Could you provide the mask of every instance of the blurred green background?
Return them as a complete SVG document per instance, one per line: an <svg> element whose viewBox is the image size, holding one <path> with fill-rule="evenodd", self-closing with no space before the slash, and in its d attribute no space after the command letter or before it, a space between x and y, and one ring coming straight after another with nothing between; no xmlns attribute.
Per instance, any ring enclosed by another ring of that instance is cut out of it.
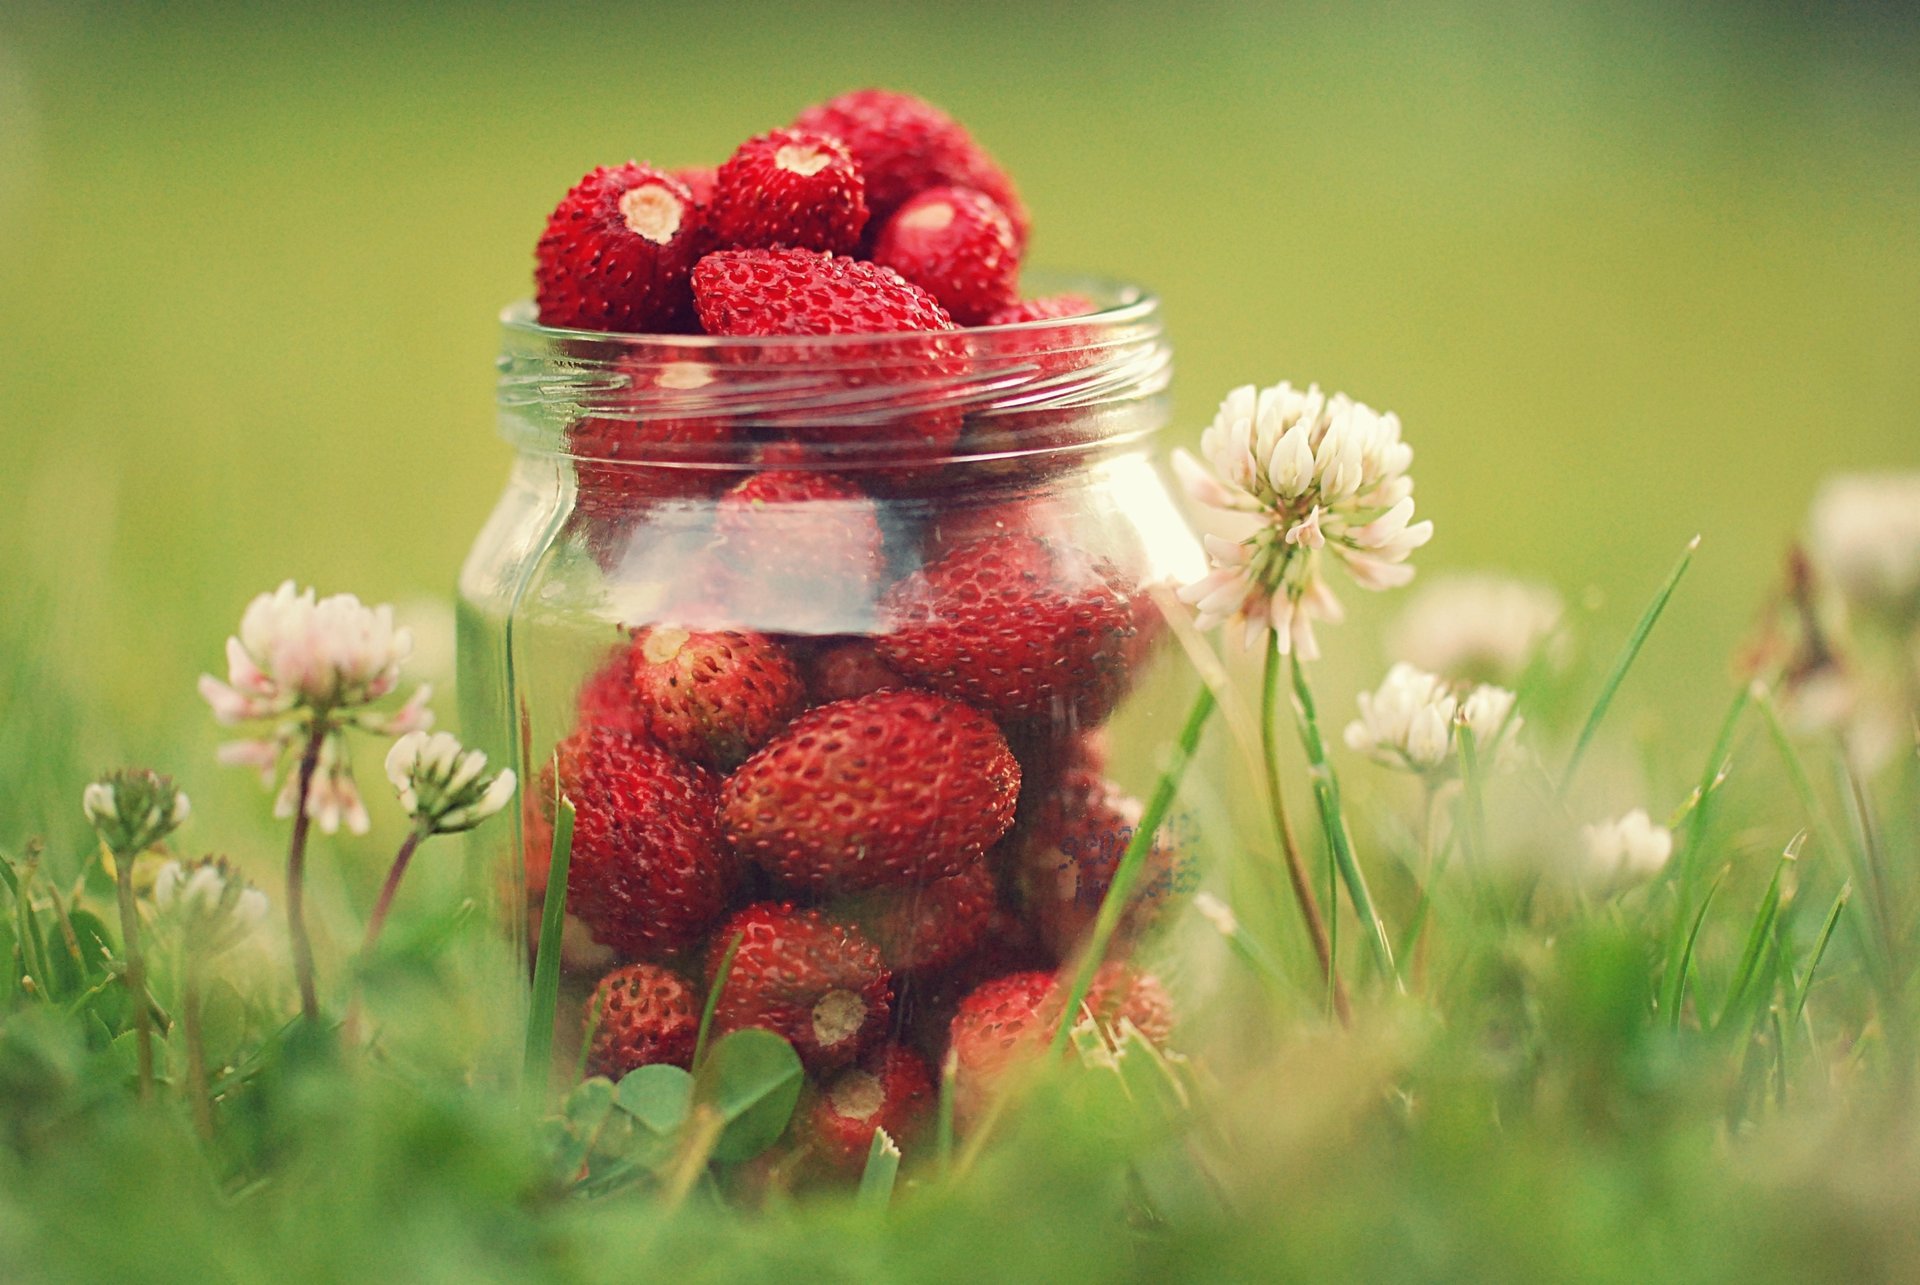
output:
<svg viewBox="0 0 1920 1285"><path fill-rule="evenodd" d="M226 5L7 0L0 31L0 646L37 654L35 686L78 696L88 753L186 765L177 729L198 725L192 685L251 594L286 577L384 600L445 592L501 482L508 452L491 431L494 315L529 289L531 246L553 202L590 165L636 157L673 165L710 162L814 100L865 82L913 89L963 118L1018 177L1036 217L1035 261L1136 276L1162 292L1181 362L1176 440L1191 440L1230 384L1315 379L1401 413L1416 449L1421 511L1439 526L1422 568L1500 564L1549 579L1599 614L1594 633L1610 649L1691 533L1707 544L1630 698L1646 716L1692 724L1719 707L1728 657L1819 477L1829 469L1920 464L1920 25L1900 10L1716 4L1387 6L950 4L936 6ZM1364 617L1332 638L1366 677L1378 647ZM15 737L33 735L25 706L4 713Z"/></svg>

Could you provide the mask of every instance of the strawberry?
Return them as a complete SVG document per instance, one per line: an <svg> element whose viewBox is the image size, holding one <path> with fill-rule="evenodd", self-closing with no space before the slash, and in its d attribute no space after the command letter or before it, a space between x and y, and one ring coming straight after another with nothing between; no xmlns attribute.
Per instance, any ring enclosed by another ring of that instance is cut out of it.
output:
<svg viewBox="0 0 1920 1285"><path fill-rule="evenodd" d="M890 970L896 973L924 973L945 969L968 955L978 945L998 904L994 878L985 860L977 860L951 876L909 886L876 889L844 899L834 907L837 914L861 926L879 948Z"/></svg>
<svg viewBox="0 0 1920 1285"><path fill-rule="evenodd" d="M696 205L704 210L711 206L717 183L717 168L712 166L681 167L670 172L672 176L686 186Z"/></svg>
<svg viewBox="0 0 1920 1285"><path fill-rule="evenodd" d="M955 329L951 317L931 296L890 269L859 260L802 249L721 250L703 257L693 271L695 307L708 334L727 336L885 335L918 332L940 332Z"/></svg>
<svg viewBox="0 0 1920 1285"><path fill-rule="evenodd" d="M725 908L739 880L740 868L720 838L715 819L716 779L705 768L679 760L644 737L627 731L595 729L575 733L558 747L560 788L577 809L566 906L592 929L597 939L628 956L667 952L693 944Z"/></svg>
<svg viewBox="0 0 1920 1285"><path fill-rule="evenodd" d="M771 469L747 477L720 495L714 515L719 559L731 599L762 604L762 622L793 632L817 632L869 627L885 566L884 540L876 505L858 485L840 475L813 470Z"/></svg>
<svg viewBox="0 0 1920 1285"><path fill-rule="evenodd" d="M949 1054L955 1064L955 1111L958 1124L974 1121L1008 1074L1036 1059L1050 1041L1059 1022L1066 978L1046 970L1007 974L979 986L962 1001L949 1027ZM1164 1042L1172 1030L1172 1007L1157 978L1111 962L1100 967L1084 1006L1101 1025L1111 1027L1125 1019L1156 1044Z"/></svg>
<svg viewBox="0 0 1920 1285"><path fill-rule="evenodd" d="M679 974L662 966L641 962L618 967L600 980L587 1006L587 1020L593 1036L589 1057L593 1073L617 1079L645 1064L667 1064L688 1068L692 1061L699 1021L699 1008L694 990Z"/></svg>
<svg viewBox="0 0 1920 1285"><path fill-rule="evenodd" d="M880 89L865 89L851 92L805 110L795 121L795 127L836 136L844 142L861 169L872 225L877 227L910 198L932 187L953 186L972 188L990 197L1008 214L1018 247L1024 248L1030 231L1029 218L1010 178L958 123L938 108L914 96Z"/></svg>
<svg viewBox="0 0 1920 1285"><path fill-rule="evenodd" d="M999 206L986 195L966 188L942 187L924 190L901 205L875 236L871 261L892 269L933 296L960 326L980 325L1016 300L1020 263L1012 226Z"/></svg>
<svg viewBox="0 0 1920 1285"><path fill-rule="evenodd" d="M771 344L740 350L738 361L779 366L806 364L814 367L826 388L807 403L763 420L809 442L869 444L877 440L912 449L915 456L938 456L948 451L961 429L961 413L951 405L967 372L966 346L945 310L929 295L890 270L870 263L806 250L719 251L702 258L693 275L696 309L707 332L714 335L800 338L834 335L876 335L864 343L833 346L831 352L814 343Z"/></svg>
<svg viewBox="0 0 1920 1285"><path fill-rule="evenodd" d="M1096 304L1088 297L1073 292L1015 301L998 309L988 316L982 324L989 326L1015 325L1088 315L1098 310Z"/></svg>
<svg viewBox="0 0 1920 1285"><path fill-rule="evenodd" d="M717 367L701 362L633 356L620 362L614 372L625 388L600 400L596 414L578 419L567 430L568 452L574 457L579 511L599 523L632 516L652 501L710 496L727 480L723 470L687 467L696 463L724 464L733 433L729 419L695 404L720 374Z"/></svg>
<svg viewBox="0 0 1920 1285"><path fill-rule="evenodd" d="M1091 929L1123 854L1133 839L1142 811L1141 805L1095 771L1072 769L1036 808L1037 816L1014 852L1013 876L1030 923L1056 959L1067 959ZM1180 847L1169 825L1160 826L1110 949L1123 954L1153 925L1177 890L1182 876Z"/></svg>
<svg viewBox="0 0 1920 1285"><path fill-rule="evenodd" d="M891 690L816 707L802 715L740 767L721 789L721 820L728 842L784 882L798 888L853 890L945 877L962 870L1010 828L1019 787L1019 769L1002 735L989 718L969 706L926 692Z"/></svg>
<svg viewBox="0 0 1920 1285"><path fill-rule="evenodd" d="M1046 717L1092 723L1104 716L1123 687L1126 646L1133 633L1129 583L1108 563L1079 556L1064 546L1023 534L987 538L962 546L892 587L885 600L892 632L876 640L881 659L905 676L1006 717Z"/></svg>
<svg viewBox="0 0 1920 1285"><path fill-rule="evenodd" d="M868 1054L854 1067L844 1070L816 1091L810 1092L798 1111L796 1132L827 1167L847 1176L857 1176L865 1166L876 1129L884 1128L897 1145L917 1134L930 1115L936 1096L930 1067L922 1056L897 1044L888 1044Z"/></svg>
<svg viewBox="0 0 1920 1285"><path fill-rule="evenodd" d="M817 910L797 909L790 903L762 902L739 911L714 931L709 947L706 976L711 987L722 959L736 936L741 940L713 1011L716 1032L759 1026L788 1039L809 1069L824 1071L850 1062L886 1029L892 997L891 980L877 948L854 928Z"/></svg>
<svg viewBox="0 0 1920 1285"><path fill-rule="evenodd" d="M759 249L781 246L848 254L858 250L868 217L861 174L844 144L835 137L801 130L777 130L746 141L717 171L708 223L720 248Z"/></svg>
<svg viewBox="0 0 1920 1285"><path fill-rule="evenodd" d="M724 771L734 767L800 711L805 695L797 667L778 644L758 633L739 631L694 631L662 624L637 631L627 657L633 694L655 740L679 756Z"/></svg>
<svg viewBox="0 0 1920 1285"><path fill-rule="evenodd" d="M816 704L860 697L883 689L909 686L906 681L880 661L869 639L857 638L824 644L814 649L801 664L810 699Z"/></svg>
<svg viewBox="0 0 1920 1285"><path fill-rule="evenodd" d="M687 187L671 175L631 161L623 166L596 168L579 181L555 209L536 249L536 296L541 324L560 327L627 332L684 330L692 320L689 274L709 245L705 225Z"/></svg>

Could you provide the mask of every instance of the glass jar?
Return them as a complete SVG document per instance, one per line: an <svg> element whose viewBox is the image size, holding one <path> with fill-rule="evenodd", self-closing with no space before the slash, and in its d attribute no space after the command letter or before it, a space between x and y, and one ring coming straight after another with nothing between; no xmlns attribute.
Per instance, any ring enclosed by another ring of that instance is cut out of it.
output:
<svg viewBox="0 0 1920 1285"><path fill-rule="evenodd" d="M526 782L518 832L475 832L520 950L532 945L546 883L556 782L576 809L555 1064L617 1076L646 1061L688 1062L705 990L732 947L713 1030L762 1025L792 1041L818 1094L872 1086L896 1057L936 1076L953 1013L970 990L997 976L1057 969L1083 942L1196 683L1186 665L1166 662L1165 586L1197 576L1203 559L1148 455L1166 415L1170 359L1154 298L1130 286L1060 280L1097 306L1089 315L941 334L767 339L613 335L542 328L525 304L503 314L500 426L518 452L505 490L460 578L460 686L465 734ZM1160 832L1111 954L1153 951L1154 925L1198 877L1204 829L1178 808Z"/></svg>

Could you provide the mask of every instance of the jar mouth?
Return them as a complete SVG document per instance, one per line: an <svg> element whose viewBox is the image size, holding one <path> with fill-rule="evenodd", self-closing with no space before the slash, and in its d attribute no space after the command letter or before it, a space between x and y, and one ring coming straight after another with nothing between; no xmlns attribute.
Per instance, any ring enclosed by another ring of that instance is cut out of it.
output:
<svg viewBox="0 0 1920 1285"><path fill-rule="evenodd" d="M504 309L498 395L502 434L522 450L617 466L830 468L984 459L1104 447L1142 436L1156 427L1172 369L1156 296L1137 286L1100 277L1030 273L1028 287L1037 294L1080 294L1096 309L1076 316L927 333L744 337L596 332L541 326L529 300Z"/></svg>

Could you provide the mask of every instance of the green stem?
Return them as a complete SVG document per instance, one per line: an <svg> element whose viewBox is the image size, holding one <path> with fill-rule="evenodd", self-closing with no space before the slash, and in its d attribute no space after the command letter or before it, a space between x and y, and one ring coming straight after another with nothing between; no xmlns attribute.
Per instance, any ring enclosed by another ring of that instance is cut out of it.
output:
<svg viewBox="0 0 1920 1285"><path fill-rule="evenodd" d="M1279 765L1277 741L1278 678L1281 664L1278 637L1274 636L1267 651L1263 675L1261 737L1269 804L1276 837L1283 851L1291 890L1302 915L1332 1006L1342 1022L1350 1022L1351 1015L1348 1000L1338 974L1326 926L1286 810Z"/></svg>
<svg viewBox="0 0 1920 1285"><path fill-rule="evenodd" d="M189 945L182 999L182 1022L188 1062L187 1071L187 1090L196 1128L203 1139L210 1142L214 1139L215 1129L208 1083L202 1025L202 996L200 980L200 966L195 949Z"/></svg>
<svg viewBox="0 0 1920 1285"><path fill-rule="evenodd" d="M304 858L311 820L308 805L311 786L327 730L326 718L316 715L298 768L296 805L288 856L286 900L291 951L301 999L302 1016L309 1022L317 1022L320 1017L313 952L304 915Z"/></svg>
<svg viewBox="0 0 1920 1285"><path fill-rule="evenodd" d="M363 949L363 957L370 958L387 918L401 881L417 848L430 832L424 825L418 825L410 832L398 850L369 917Z"/></svg>
<svg viewBox="0 0 1920 1285"><path fill-rule="evenodd" d="M1329 758L1321 731L1314 701L1298 652L1294 653L1292 665L1293 693L1298 726L1307 756L1315 798L1331 853L1355 910L1366 930L1380 972L1393 981L1396 990L1405 990L1398 975L1385 925L1375 907L1353 849L1352 839L1345 820L1337 776Z"/></svg>
<svg viewBox="0 0 1920 1285"><path fill-rule="evenodd" d="M151 1015L146 999L147 990L145 961L139 942L139 914L134 892L133 869L137 853L114 852L118 909L122 927L123 947L126 959L125 980L134 1016L138 1059L138 1093L142 1101L151 1098L154 1076Z"/></svg>
<svg viewBox="0 0 1920 1285"><path fill-rule="evenodd" d="M1082 953L1049 1049L1055 1056L1065 1047L1074 1018L1087 998L1096 973L1134 891L1159 828L1171 806L1181 780L1197 746L1202 730L1217 704L1210 688L1201 686L1176 743L1173 756L1162 773L1114 873Z"/></svg>

